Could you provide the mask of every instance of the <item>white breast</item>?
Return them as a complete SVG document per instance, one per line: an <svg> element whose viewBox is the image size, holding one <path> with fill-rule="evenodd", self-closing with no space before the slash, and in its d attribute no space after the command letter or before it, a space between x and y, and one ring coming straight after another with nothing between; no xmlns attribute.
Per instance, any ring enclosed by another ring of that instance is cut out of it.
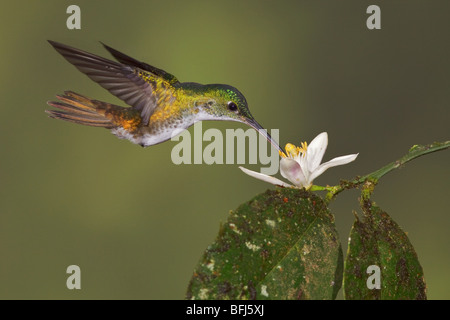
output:
<svg viewBox="0 0 450 320"><path fill-rule="evenodd" d="M227 120L236 121L235 119L224 117L219 118L204 111L204 110L200 108L199 112L193 115L188 115L183 118L183 122L180 126L179 122L176 126L167 126L155 133L147 133L140 135L135 135L122 128L122 127L111 129L111 133L112 133L121 139L126 139L130 141L135 144L145 147L161 143L168 140L177 135L184 130L188 128L195 123L199 121L210 120Z"/></svg>

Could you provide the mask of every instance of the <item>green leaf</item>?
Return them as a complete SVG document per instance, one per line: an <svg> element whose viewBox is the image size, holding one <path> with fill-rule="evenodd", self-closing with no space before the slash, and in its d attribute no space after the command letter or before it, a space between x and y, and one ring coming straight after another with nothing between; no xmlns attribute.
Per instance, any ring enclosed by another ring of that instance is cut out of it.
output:
<svg viewBox="0 0 450 320"><path fill-rule="evenodd" d="M321 198L309 192L293 189L280 189L278 190L268 190L231 212L226 223L221 226L217 240L208 247L195 270L187 291L187 299L334 299L341 285L343 269L342 250L334 223L334 218Z"/></svg>
<svg viewBox="0 0 450 320"><path fill-rule="evenodd" d="M426 286L423 271L415 251L408 238L396 222L391 219L388 214L383 211L368 199L363 204L364 222L357 217L351 230L344 272L344 295L347 300L362 299L426 299ZM380 289L369 289L367 283L370 276L369 283L373 284L375 273L372 271L368 273L367 268L372 265L378 266L380 271Z"/></svg>

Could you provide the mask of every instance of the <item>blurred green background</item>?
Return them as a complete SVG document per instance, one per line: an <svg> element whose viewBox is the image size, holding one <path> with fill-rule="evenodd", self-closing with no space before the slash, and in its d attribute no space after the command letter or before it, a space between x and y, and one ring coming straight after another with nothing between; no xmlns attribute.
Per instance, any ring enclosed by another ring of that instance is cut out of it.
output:
<svg viewBox="0 0 450 320"><path fill-rule="evenodd" d="M317 184L336 184L342 178L347 179L370 172L404 155L411 146L449 139L450 63L450 1L376 1L381 8L382 30L369 31L366 27L368 1L72 1L47 1L18 1L3 3L0 15L1 69L0 166L0 298L5 299L120 299L182 299L194 267L205 249L215 238L220 222L226 220L228 212L271 186L244 175L236 165L173 165L170 155L176 142L168 142L145 149L114 137L107 130L85 127L49 119L44 112L47 100L68 89L105 101L122 103L67 63L45 40L50 39L108 57L99 40L132 56L173 73L182 81L231 84L245 93L254 117L267 128L280 128L280 143L309 141L322 131L328 131L330 143L325 159L356 152L361 153L354 163L331 170L316 180ZM449 165L450 152L444 151L418 159L382 179L374 194L374 200L404 228L416 249L427 279L429 299L450 299ZM345 248L353 217L352 210L358 210L358 191L347 191L330 204ZM66 289L66 267L72 264L81 266L82 290ZM66 9L69 4L79 4L82 13L81 30L68 30ZM211 122L202 124L204 128L246 128L236 123ZM250 169L259 170L260 165L247 165Z"/></svg>

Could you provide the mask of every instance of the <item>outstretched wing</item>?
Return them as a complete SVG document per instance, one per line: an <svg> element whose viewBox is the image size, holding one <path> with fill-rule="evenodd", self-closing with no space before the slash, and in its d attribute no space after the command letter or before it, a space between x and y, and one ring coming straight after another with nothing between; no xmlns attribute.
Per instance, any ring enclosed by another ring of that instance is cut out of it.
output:
<svg viewBox="0 0 450 320"><path fill-rule="evenodd" d="M173 87L169 81L157 72L160 69L147 70L136 65L136 63L127 66L125 59L122 63L115 62L84 51L67 46L53 41L48 41L63 57L78 69L111 93L131 106L135 109L141 112L142 122L144 125L148 125L150 117L160 101L174 99L173 94ZM136 60L128 57L131 62ZM146 65L142 63L142 67Z"/></svg>
<svg viewBox="0 0 450 320"><path fill-rule="evenodd" d="M179 82L177 78L173 75L163 70L137 60L113 48L112 48L105 44L101 42L102 44L110 53L116 60L123 64L131 66L136 67L149 72L164 79L168 82L173 85Z"/></svg>

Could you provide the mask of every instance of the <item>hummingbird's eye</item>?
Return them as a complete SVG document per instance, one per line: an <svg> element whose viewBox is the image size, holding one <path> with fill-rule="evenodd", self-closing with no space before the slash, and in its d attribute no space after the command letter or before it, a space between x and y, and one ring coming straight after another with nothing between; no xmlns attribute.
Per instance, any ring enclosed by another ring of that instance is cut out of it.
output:
<svg viewBox="0 0 450 320"><path fill-rule="evenodd" d="M229 102L228 103L228 108L229 110L234 112L238 111L238 108L236 104L232 101L231 101Z"/></svg>

